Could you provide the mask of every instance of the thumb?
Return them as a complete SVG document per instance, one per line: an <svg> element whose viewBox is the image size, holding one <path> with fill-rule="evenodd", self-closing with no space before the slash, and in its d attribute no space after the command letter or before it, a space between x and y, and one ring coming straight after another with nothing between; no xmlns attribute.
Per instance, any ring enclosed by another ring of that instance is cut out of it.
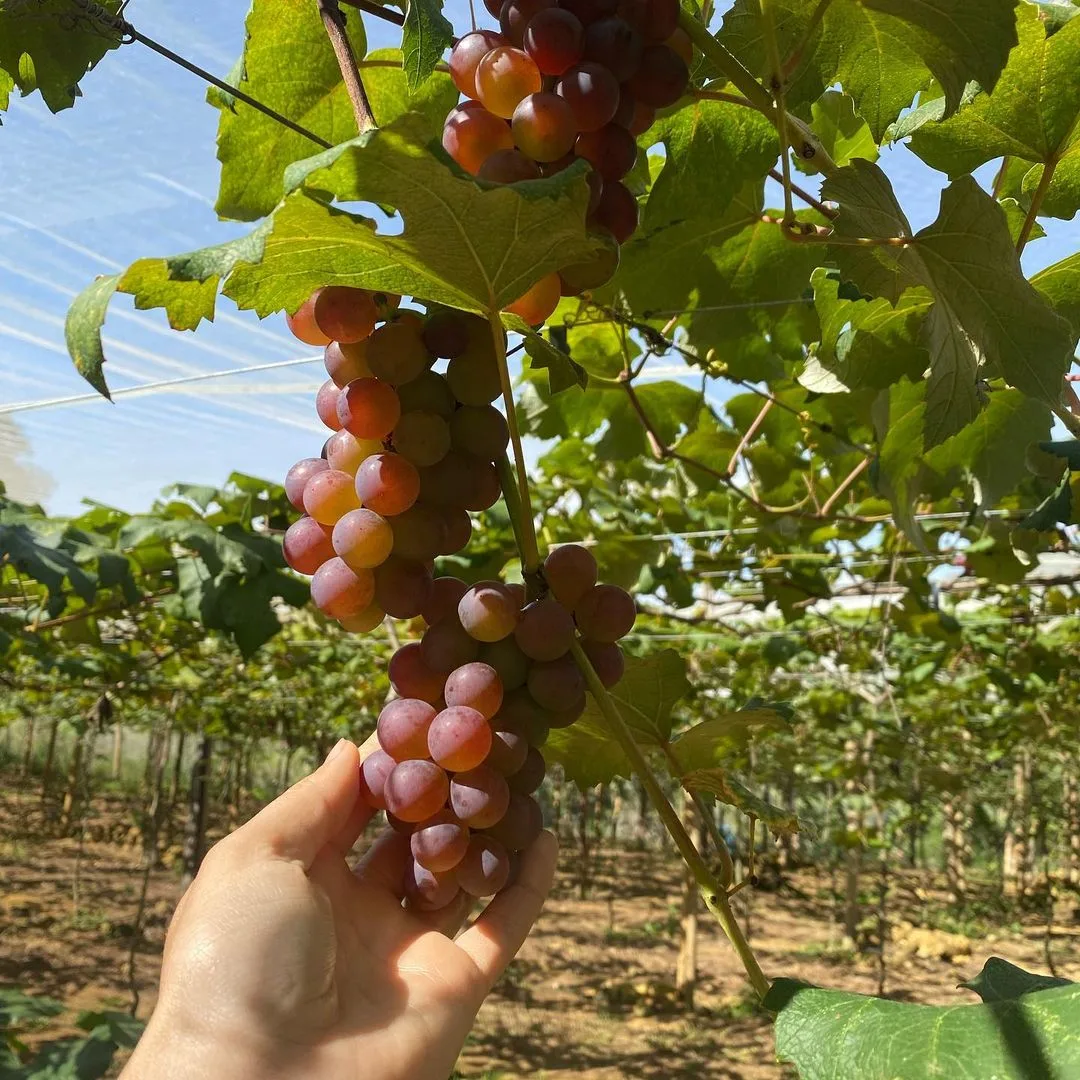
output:
<svg viewBox="0 0 1080 1080"><path fill-rule="evenodd" d="M360 761L357 746L343 738L333 749L322 766L293 786L266 807L234 834L231 842L250 850L268 852L276 857L298 861L308 870L325 846L332 844L344 855L373 812L360 801L359 772Z"/></svg>

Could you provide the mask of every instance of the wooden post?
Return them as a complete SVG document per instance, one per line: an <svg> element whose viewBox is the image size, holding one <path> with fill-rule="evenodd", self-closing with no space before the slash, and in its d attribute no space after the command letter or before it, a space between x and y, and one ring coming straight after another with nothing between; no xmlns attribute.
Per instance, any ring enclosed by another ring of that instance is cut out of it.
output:
<svg viewBox="0 0 1080 1080"><path fill-rule="evenodd" d="M212 750L212 739L204 733L200 738L199 749L191 770L188 820L185 829L183 851L183 872L180 890L185 891L197 874L206 850L206 829L209 801L209 786Z"/></svg>
<svg viewBox="0 0 1080 1080"><path fill-rule="evenodd" d="M24 737L24 748L20 774L24 778L30 774L33 761L34 740L35 732L35 721L32 714L27 713L24 717L26 726Z"/></svg>
<svg viewBox="0 0 1080 1080"><path fill-rule="evenodd" d="M680 928L681 932L676 971L676 989L686 1009L692 1009L694 1005L694 996L698 975L698 914L700 903L699 888L693 874L687 866L683 863ZM701 851L701 822L691 799L683 792L682 797L681 817L695 847Z"/></svg>
<svg viewBox="0 0 1080 1080"><path fill-rule="evenodd" d="M122 771L123 739L123 731L121 723L118 720L113 727L113 740L111 766L111 776L114 781L120 779Z"/></svg>

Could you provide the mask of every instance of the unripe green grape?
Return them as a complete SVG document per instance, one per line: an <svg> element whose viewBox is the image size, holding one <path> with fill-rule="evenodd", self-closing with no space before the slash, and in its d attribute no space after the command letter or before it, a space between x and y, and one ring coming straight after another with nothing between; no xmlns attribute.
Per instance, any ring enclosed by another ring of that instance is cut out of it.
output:
<svg viewBox="0 0 1080 1080"><path fill-rule="evenodd" d="M491 405L478 406L463 406L456 411L449 421L451 444L455 450L489 461L495 461L505 452L509 443L509 430L506 419L498 409Z"/></svg>
<svg viewBox="0 0 1080 1080"><path fill-rule="evenodd" d="M424 411L405 412L392 432L392 440L395 451L419 468L434 465L446 455L451 445L451 432L447 421L436 413Z"/></svg>
<svg viewBox="0 0 1080 1080"><path fill-rule="evenodd" d="M408 383L430 368L435 357L428 351L421 338L422 325L415 324L410 320L400 319L385 324L373 334L368 344L367 355L368 364L374 376L396 386Z"/></svg>
<svg viewBox="0 0 1080 1080"><path fill-rule="evenodd" d="M496 642L483 644L479 652L479 660L491 666L498 674L505 692L524 686L528 674L529 661L518 645L513 635Z"/></svg>
<svg viewBox="0 0 1080 1080"><path fill-rule="evenodd" d="M619 245L613 243L588 260L564 267L559 271L562 295L579 295L584 292L600 288L613 278L618 269L620 261Z"/></svg>
<svg viewBox="0 0 1080 1080"><path fill-rule="evenodd" d="M407 413L417 411L432 412L448 420L453 416L457 403L444 376L429 370L397 389L403 415Z"/></svg>

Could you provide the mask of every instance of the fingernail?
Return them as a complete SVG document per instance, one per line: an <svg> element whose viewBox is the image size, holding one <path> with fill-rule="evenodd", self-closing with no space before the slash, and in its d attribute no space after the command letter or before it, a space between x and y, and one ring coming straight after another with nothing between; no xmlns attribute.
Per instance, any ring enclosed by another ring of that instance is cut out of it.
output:
<svg viewBox="0 0 1080 1080"><path fill-rule="evenodd" d="M347 744L348 740L344 738L341 738L332 749L325 760L325 764L329 764L339 757Z"/></svg>

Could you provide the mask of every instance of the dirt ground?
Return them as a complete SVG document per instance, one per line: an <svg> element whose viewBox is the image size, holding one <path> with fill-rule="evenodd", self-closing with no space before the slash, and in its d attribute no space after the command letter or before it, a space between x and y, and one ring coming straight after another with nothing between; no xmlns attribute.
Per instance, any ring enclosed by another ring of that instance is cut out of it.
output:
<svg viewBox="0 0 1080 1080"><path fill-rule="evenodd" d="M734 955L717 927L705 915L700 922L699 982L692 1011L677 1007L672 989L678 945L679 865L654 853L603 852L593 863L589 897L579 898L577 859L567 850L554 894L532 936L485 1005L458 1064L461 1077L580 1077L588 1080L698 1078L770 1080L789 1075L775 1063L769 1021L750 1001ZM0 795L0 983L65 1000L72 1011L93 1007L128 1009L131 999L126 967L141 876L138 847L125 836L130 819L118 803L97 803L80 861L78 840L45 838L36 796L7 787ZM898 875L888 903L892 934L886 953L886 993L926 1004L975 1000L955 985L976 973L987 955L998 955L1033 970L1047 971L1047 947L1058 974L1080 980L1080 921L1062 904L1048 938L1045 915L1011 916L1000 931L974 920L947 922L942 895L923 876ZM877 992L881 958L873 951L858 957L843 947L829 917L833 906L826 877L802 870L777 891L753 893L748 903L752 942L766 974L797 977L822 985L872 993ZM151 877L147 924L134 960L142 1017L152 1008L166 924L178 894L178 871L164 868ZM37 1037L66 1031L63 1017ZM936 929L912 928L929 921Z"/></svg>

